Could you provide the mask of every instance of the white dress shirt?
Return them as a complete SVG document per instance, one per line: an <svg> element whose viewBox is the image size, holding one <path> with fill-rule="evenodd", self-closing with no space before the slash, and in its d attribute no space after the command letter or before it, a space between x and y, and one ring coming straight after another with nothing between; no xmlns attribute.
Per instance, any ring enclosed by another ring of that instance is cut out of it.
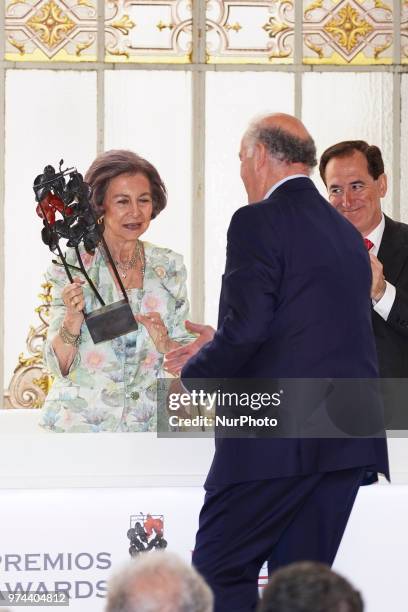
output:
<svg viewBox="0 0 408 612"><path fill-rule="evenodd" d="M374 310L386 321L388 317L395 300L396 294L395 286L385 280L386 286L384 294L379 301L372 300ZM365 237L373 243L373 246L369 252L377 257L383 235L385 226L385 219L383 214L380 224Z"/></svg>

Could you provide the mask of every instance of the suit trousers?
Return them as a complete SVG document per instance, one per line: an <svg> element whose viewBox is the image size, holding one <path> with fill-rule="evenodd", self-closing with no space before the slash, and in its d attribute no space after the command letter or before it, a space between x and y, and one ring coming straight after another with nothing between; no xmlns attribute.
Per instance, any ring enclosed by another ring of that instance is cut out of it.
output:
<svg viewBox="0 0 408 612"><path fill-rule="evenodd" d="M314 560L331 565L335 557L365 471L362 467L307 475L246 482L224 486L207 486L204 504L201 511L195 549L193 553L193 564L204 577L215 594L215 612L251 612L255 610L258 600L258 578L261 567L267 559L269 571L299 560Z"/></svg>

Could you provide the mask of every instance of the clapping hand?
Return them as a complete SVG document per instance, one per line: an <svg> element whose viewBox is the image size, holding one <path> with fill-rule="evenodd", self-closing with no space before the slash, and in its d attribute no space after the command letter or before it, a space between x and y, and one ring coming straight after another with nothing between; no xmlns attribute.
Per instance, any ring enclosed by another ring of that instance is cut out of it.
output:
<svg viewBox="0 0 408 612"><path fill-rule="evenodd" d="M376 256L370 253L370 260L372 272L372 277L371 298L378 302L382 298L385 292L386 288L386 284L383 272L383 266Z"/></svg>

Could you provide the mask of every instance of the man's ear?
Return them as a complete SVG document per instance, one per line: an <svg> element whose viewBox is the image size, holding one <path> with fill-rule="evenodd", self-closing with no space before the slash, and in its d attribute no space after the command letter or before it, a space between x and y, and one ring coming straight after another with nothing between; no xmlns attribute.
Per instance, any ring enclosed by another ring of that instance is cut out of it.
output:
<svg viewBox="0 0 408 612"><path fill-rule="evenodd" d="M377 182L379 190L380 196L382 198L386 195L387 191L387 178L386 174L383 173L378 177Z"/></svg>
<svg viewBox="0 0 408 612"><path fill-rule="evenodd" d="M258 171L262 168L265 163L267 153L266 148L264 144L259 142L255 144L254 151L254 158L255 170Z"/></svg>

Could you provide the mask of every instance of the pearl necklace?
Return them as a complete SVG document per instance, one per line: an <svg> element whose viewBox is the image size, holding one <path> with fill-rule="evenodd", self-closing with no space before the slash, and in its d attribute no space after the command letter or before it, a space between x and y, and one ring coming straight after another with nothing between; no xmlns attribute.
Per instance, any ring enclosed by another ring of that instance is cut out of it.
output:
<svg viewBox="0 0 408 612"><path fill-rule="evenodd" d="M115 260L115 264L120 271L120 274L123 279L126 279L129 271L136 268L137 261L140 260L141 266L142 280L144 279L145 269L145 264L139 239L136 243L135 251L133 255L129 261L123 263L118 260Z"/></svg>

